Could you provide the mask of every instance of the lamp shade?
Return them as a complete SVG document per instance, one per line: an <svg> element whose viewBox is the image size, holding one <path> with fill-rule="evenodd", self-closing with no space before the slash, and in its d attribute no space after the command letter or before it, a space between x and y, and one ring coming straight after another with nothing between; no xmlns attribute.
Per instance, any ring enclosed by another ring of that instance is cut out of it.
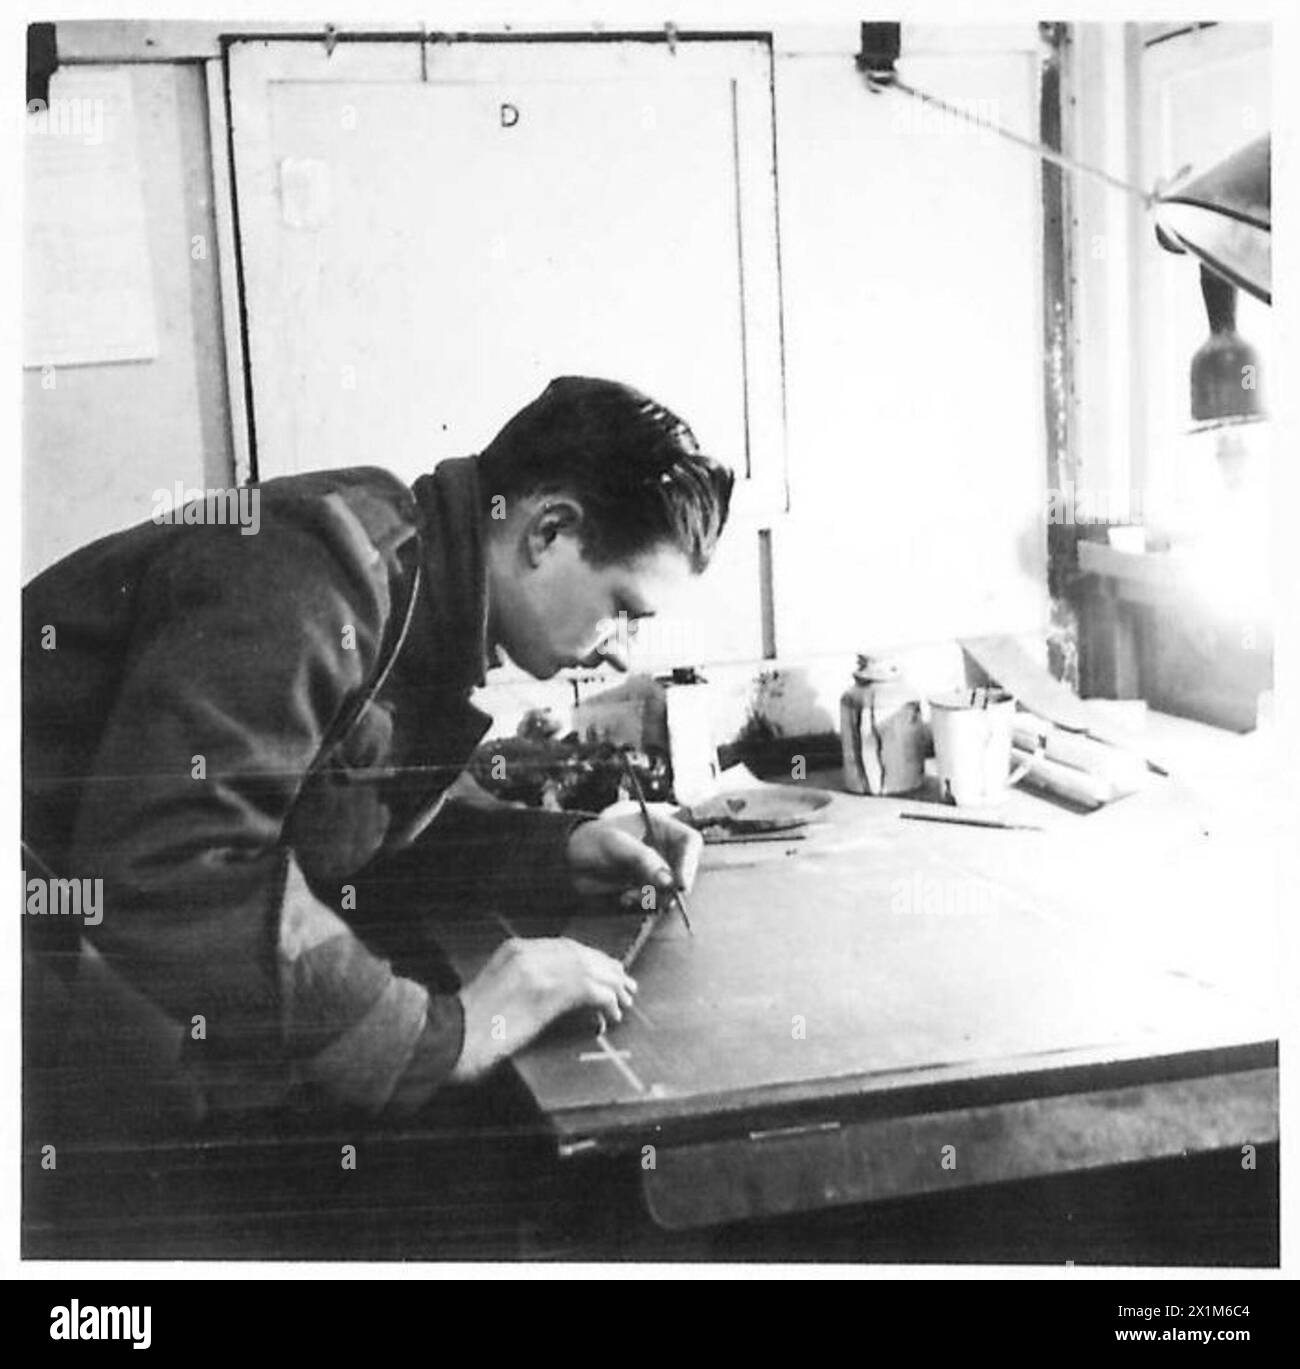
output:
<svg viewBox="0 0 1300 1369"><path fill-rule="evenodd" d="M1190 174L1155 195L1156 232L1161 245L1172 251L1191 253L1216 274L1271 305L1271 136L1266 133L1203 172Z"/></svg>

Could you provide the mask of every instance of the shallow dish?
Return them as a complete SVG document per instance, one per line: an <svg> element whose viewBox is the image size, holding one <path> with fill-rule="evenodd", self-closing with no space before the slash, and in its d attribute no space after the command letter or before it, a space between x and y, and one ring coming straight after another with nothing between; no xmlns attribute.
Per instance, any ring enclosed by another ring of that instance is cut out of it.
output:
<svg viewBox="0 0 1300 1369"><path fill-rule="evenodd" d="M766 784L717 794L681 812L682 819L699 828L719 827L736 832L758 832L787 830L807 824L831 803L833 796L829 791L799 786Z"/></svg>

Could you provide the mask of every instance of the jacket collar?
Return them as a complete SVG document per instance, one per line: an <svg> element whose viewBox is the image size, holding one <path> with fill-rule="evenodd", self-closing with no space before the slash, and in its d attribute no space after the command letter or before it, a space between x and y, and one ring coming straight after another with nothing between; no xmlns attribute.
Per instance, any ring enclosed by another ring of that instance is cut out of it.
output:
<svg viewBox="0 0 1300 1369"><path fill-rule="evenodd" d="M469 689L485 684L486 671L501 662L488 640L488 605L486 559L482 525L483 505L476 457L447 458L431 473L418 478L412 488L419 510L425 581L424 591L432 650L427 664L439 682Z"/></svg>

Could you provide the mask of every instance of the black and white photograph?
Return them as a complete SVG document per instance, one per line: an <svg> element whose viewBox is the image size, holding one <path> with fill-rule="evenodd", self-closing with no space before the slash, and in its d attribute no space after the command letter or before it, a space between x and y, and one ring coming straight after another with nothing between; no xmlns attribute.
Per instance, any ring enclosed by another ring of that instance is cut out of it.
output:
<svg viewBox="0 0 1300 1369"><path fill-rule="evenodd" d="M21 828L22 915L13 933L19 1263L72 1276L87 1262L179 1262L196 1273L258 1261L305 1278L325 1263L543 1275L827 1274L1281 1273L1286 1262L1279 1043L1294 1012L1295 669L1287 492L1295 483L1294 296L1273 286L1272 188L1295 144L1278 15L1143 13L1138 1L1090 13L725 6L458 4L411 15L274 6L29 16L20 27L26 84L13 249L20 612L11 727ZM1244 1284L1204 1322L1139 1289L1104 1338L1249 1339ZM166 1341L69 1282L48 1337Z"/></svg>

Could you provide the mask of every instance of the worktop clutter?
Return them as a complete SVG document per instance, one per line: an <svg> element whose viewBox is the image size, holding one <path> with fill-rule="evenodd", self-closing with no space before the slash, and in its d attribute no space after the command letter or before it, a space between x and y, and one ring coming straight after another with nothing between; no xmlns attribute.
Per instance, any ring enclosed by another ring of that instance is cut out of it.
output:
<svg viewBox="0 0 1300 1369"><path fill-rule="evenodd" d="M1149 772L1136 733L1091 736L1076 717L1054 718L1052 705L1035 696L1036 710L990 675L956 642L866 650L853 657L680 668L664 673L590 674L562 682L487 685L479 701L497 719L471 770L476 781L498 797L551 807L599 809L622 798L622 756L627 755L649 799L689 805L716 793L722 774L739 763L766 779L789 783L837 770L843 790L866 798L912 796L963 807L995 806L1017 784L1071 810L1091 811L1143 788ZM1140 725L1141 702L1126 703L1127 723ZM1031 656L1021 651L1016 671L1035 673ZM1050 678L1042 665L1028 692Z"/></svg>

